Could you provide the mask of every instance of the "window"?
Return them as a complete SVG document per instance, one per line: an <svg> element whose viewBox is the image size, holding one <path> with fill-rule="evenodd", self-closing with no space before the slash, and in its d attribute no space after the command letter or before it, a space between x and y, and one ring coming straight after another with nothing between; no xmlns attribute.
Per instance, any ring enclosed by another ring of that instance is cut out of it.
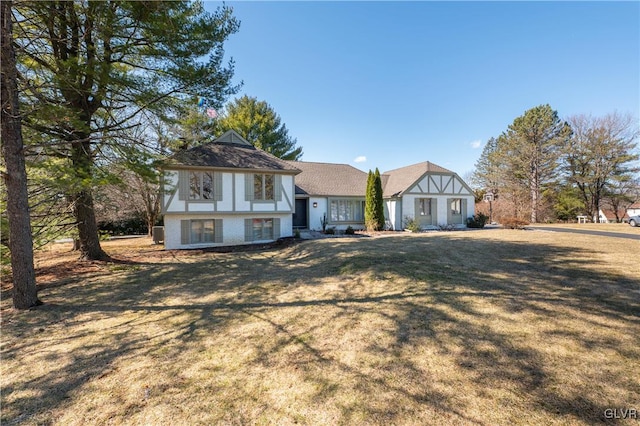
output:
<svg viewBox="0 0 640 426"><path fill-rule="evenodd" d="M280 218L257 218L253 219L245 219L245 241L248 242L255 241L274 240L280 237Z"/></svg>
<svg viewBox="0 0 640 426"><path fill-rule="evenodd" d="M418 214L421 216L430 216L432 213L432 208L431 199L429 198L421 198L423 199L418 199Z"/></svg>
<svg viewBox="0 0 640 426"><path fill-rule="evenodd" d="M209 200L214 198L214 172L207 172L191 171L189 174L189 200Z"/></svg>
<svg viewBox="0 0 640 426"><path fill-rule="evenodd" d="M364 201L360 200L340 199L330 200L330 222L364 222Z"/></svg>
<svg viewBox="0 0 640 426"><path fill-rule="evenodd" d="M273 219L253 219L253 241L265 240L269 240L273 239Z"/></svg>
<svg viewBox="0 0 640 426"><path fill-rule="evenodd" d="M188 219L186 220L181 220L181 244L185 245L190 244L219 243L223 243L223 234L222 219Z"/></svg>
<svg viewBox="0 0 640 426"><path fill-rule="evenodd" d="M200 243L215 242L215 229L214 220L190 220L190 243Z"/></svg>
<svg viewBox="0 0 640 426"><path fill-rule="evenodd" d="M460 199L453 199L450 206L452 215L459 215L462 213L462 209L461 204L462 206L462 200Z"/></svg>
<svg viewBox="0 0 640 426"><path fill-rule="evenodd" d="M270 174L254 174L254 182L253 186L254 194L254 200L262 200L269 201L274 200L275 191L274 190L274 183L275 179L274 175Z"/></svg>

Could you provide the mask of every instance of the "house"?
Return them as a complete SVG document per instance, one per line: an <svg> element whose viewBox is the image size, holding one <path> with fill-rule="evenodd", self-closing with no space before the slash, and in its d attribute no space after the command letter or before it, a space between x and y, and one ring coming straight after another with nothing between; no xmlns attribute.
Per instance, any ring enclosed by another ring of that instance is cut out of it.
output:
<svg viewBox="0 0 640 426"><path fill-rule="evenodd" d="M600 208L599 211L599 223L618 223L619 220L623 222L627 222L629 218L628 212L623 209L618 209L617 216L615 210L611 208Z"/></svg>
<svg viewBox="0 0 640 426"><path fill-rule="evenodd" d="M440 226L448 225L462 227L466 226L466 219L474 214L475 200L472 190L456 173L429 162L425 162L381 173L386 224L388 228L394 230L403 230L405 218L417 219L422 229L436 229ZM346 164L338 164L303 162L288 162L302 172L295 177L296 191L296 207L294 217L294 227L320 229L322 219L326 214L327 226L341 230L349 226L355 229L364 229L364 204L368 174Z"/></svg>
<svg viewBox="0 0 640 426"><path fill-rule="evenodd" d="M628 217L632 216L636 216L640 215L640 201L634 203L627 207L626 212L626 213Z"/></svg>
<svg viewBox="0 0 640 426"><path fill-rule="evenodd" d="M456 173L429 162L420 163L385 172L381 176L382 180L385 215L388 228L396 230L404 230L404 222L407 218L416 219L422 229L435 229L440 226L446 226L465 227L467 218L473 216L475 209L475 198L472 190Z"/></svg>
<svg viewBox="0 0 640 426"><path fill-rule="evenodd" d="M164 240L166 249L193 248L222 245L232 245L271 241L283 237L292 236L292 217L295 201L294 176L301 172L288 163L254 147L232 129L210 143L179 152L168 159L163 166L162 206L164 217L165 231Z"/></svg>
<svg viewBox="0 0 640 426"><path fill-rule="evenodd" d="M340 164L294 161L288 161L289 165L302 171L295 179L295 212L293 216L293 227L303 229L321 230L323 221L326 217L326 227L332 227L342 231L350 226L354 229L364 229L364 206L368 174L347 164Z"/></svg>
<svg viewBox="0 0 640 426"><path fill-rule="evenodd" d="M232 129L210 143L178 152L168 159L163 166L162 206L165 226L164 239L166 249L192 248L242 244L273 241L279 238L292 236L294 228L320 230L325 226L343 230L350 226L355 229L365 228L364 214L365 198L368 174L349 165L313 162L285 161L254 147ZM381 175L387 229L402 230L407 217L417 220L423 229L436 229L441 226L465 227L467 218L474 214L474 196L472 191L456 173L429 162L424 162L386 172Z"/></svg>

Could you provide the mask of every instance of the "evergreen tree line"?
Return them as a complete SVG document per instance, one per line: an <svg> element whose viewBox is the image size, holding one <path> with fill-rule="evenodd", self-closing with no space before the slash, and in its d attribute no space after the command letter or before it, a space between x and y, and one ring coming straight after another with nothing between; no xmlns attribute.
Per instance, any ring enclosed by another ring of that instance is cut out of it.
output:
<svg viewBox="0 0 640 426"><path fill-rule="evenodd" d="M482 200L485 194L492 193L499 219L514 218L534 222L575 220L577 215L585 215L599 222L599 209L610 209L617 213L640 199L639 159L637 142L640 134L637 121L629 115L611 113L601 117L578 115L562 120L549 105L541 105L528 110L498 136L488 140L476 164L471 181L477 192L477 201Z"/></svg>

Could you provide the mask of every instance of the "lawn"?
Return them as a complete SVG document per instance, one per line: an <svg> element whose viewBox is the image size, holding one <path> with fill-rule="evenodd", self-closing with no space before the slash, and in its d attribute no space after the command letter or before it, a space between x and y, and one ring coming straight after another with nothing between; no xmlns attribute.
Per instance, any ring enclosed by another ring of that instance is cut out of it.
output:
<svg viewBox="0 0 640 426"><path fill-rule="evenodd" d="M29 312L12 311L6 291L2 301L1 379L2 424L278 424L436 424L440 425L583 424L637 424L637 420L616 418L640 408L640 268L637 255L640 241L536 231L484 230L316 240L274 248L227 253L163 251L145 239L106 242L104 246L119 262L79 264L59 245L38 256L40 296L47 304Z"/></svg>

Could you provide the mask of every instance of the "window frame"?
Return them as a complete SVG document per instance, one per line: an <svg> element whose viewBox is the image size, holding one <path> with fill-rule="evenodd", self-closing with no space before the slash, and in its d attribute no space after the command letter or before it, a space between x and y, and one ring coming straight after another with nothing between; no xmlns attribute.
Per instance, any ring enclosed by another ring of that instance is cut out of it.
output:
<svg viewBox="0 0 640 426"><path fill-rule="evenodd" d="M452 216L455 216L462 215L462 199L460 198L455 198L453 199L452 199L449 206L451 213ZM455 209L454 207L454 203L456 204Z"/></svg>
<svg viewBox="0 0 640 426"><path fill-rule="evenodd" d="M257 241L274 240L274 222L273 218L253 218L252 221L252 241ZM265 235L265 230L269 230L269 235ZM259 234L260 235L256 236L256 230L259 229ZM256 228L256 224L260 224L260 226ZM269 223L269 225L266 224Z"/></svg>
<svg viewBox="0 0 640 426"><path fill-rule="evenodd" d="M262 202L272 202L276 201L276 192L275 188L276 184L276 179L275 174L271 173L253 173L253 201ZM270 182L270 198L268 197L269 185L268 179ZM257 188L258 180L259 182L259 188Z"/></svg>
<svg viewBox="0 0 640 426"><path fill-rule="evenodd" d="M220 173L212 170L189 170L185 172L186 185L184 185L186 193L185 200L189 202L199 202L210 203L216 201L220 201L222 198L222 191L221 182L217 182L221 179Z"/></svg>
<svg viewBox="0 0 640 426"><path fill-rule="evenodd" d="M432 211L433 204L432 202L433 198L418 198L419 209L418 216L424 217L428 216L432 216L433 212ZM426 214L425 211L425 202L428 202L428 211Z"/></svg>
<svg viewBox="0 0 640 426"><path fill-rule="evenodd" d="M181 220L180 229L181 227L180 235L181 245L204 245L219 244L224 242L223 235L223 220L216 218L198 218L194 219L185 219Z"/></svg>
<svg viewBox="0 0 640 426"><path fill-rule="evenodd" d="M343 198L337 197L328 199L329 224L364 224L365 200L360 198ZM334 217L334 210L333 206L336 202L336 214ZM344 219L340 219L341 214L346 218ZM341 211L341 205L344 205L342 212ZM352 215L352 217L347 217L347 215Z"/></svg>
<svg viewBox="0 0 640 426"><path fill-rule="evenodd" d="M215 242L215 219L191 219L189 225L189 244L206 244ZM201 228L198 233L199 238L194 239L194 225L198 225L199 224ZM207 222L211 222L210 223L209 231L207 231ZM210 239L204 238L208 235Z"/></svg>

